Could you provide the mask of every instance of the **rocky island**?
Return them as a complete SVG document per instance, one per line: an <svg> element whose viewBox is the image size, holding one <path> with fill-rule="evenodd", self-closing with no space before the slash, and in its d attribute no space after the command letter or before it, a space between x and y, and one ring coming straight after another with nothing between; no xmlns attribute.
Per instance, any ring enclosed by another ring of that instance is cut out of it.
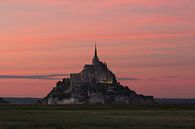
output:
<svg viewBox="0 0 195 129"><path fill-rule="evenodd" d="M107 64L100 61L98 55L96 45L95 48L94 58L93 56L92 64L85 64L82 71L78 73L74 73L70 74L70 78L66 78L61 81L57 82L56 87L54 87L52 91L44 98L40 101L44 104L147 104L154 103L154 101L153 96L146 96L137 94L136 92L130 89L126 86L121 85L117 80L116 76L115 75L107 66Z"/></svg>

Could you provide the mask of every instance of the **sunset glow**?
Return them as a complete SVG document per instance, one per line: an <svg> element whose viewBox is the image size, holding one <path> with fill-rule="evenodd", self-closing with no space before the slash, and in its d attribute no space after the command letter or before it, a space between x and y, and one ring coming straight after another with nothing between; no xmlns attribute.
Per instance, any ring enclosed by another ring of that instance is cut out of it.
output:
<svg viewBox="0 0 195 129"><path fill-rule="evenodd" d="M154 95L154 97L173 98L195 98L195 25L195 0L148 0L79 0L17 0L0 0L0 75L18 75L23 76L61 74L68 74L80 71L84 64L91 63L94 50L94 44L96 40L100 58L107 63L110 69L116 74L118 78L134 78L134 79L120 80L120 82L139 93L147 95ZM0 76L0 97L12 96L15 97L44 97L55 85L58 80L48 79L44 79L4 78Z"/></svg>

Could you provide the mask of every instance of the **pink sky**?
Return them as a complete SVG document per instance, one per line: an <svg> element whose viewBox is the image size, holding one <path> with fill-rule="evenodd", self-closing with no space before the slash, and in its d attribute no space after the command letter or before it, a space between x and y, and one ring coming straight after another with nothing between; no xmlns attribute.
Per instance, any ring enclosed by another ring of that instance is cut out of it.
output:
<svg viewBox="0 0 195 129"><path fill-rule="evenodd" d="M102 60L107 62L110 68L119 77L136 78L139 80L129 81L121 81L122 84L127 85L136 92L159 97L195 98L195 37L195 0L152 0L148 1L144 0L79 0L75 0L17 0L0 0L0 71L0 75L30 75L57 74L61 73L66 74L74 72L79 72L85 63L91 63L94 48L94 41L97 41L99 53ZM57 80L42 80L7 78L0 78L0 96L33 97L43 97L54 87Z"/></svg>

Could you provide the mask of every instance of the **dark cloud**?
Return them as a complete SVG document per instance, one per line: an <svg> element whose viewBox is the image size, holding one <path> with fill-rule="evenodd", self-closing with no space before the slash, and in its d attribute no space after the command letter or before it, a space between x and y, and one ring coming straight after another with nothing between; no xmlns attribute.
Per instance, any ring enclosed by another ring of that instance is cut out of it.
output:
<svg viewBox="0 0 195 129"><path fill-rule="evenodd" d="M141 79L135 78L117 78L118 80L131 81L136 81Z"/></svg>
<svg viewBox="0 0 195 129"><path fill-rule="evenodd" d="M37 79L52 80L60 80L64 78L64 76L68 76L71 74L50 74L46 75L0 75L0 79ZM124 77L122 78L117 78L118 80L129 81L135 81L140 79L134 78L128 78Z"/></svg>
<svg viewBox="0 0 195 129"><path fill-rule="evenodd" d="M147 79L150 81L160 81L161 82L166 81L170 81L172 80L164 79Z"/></svg>
<svg viewBox="0 0 195 129"><path fill-rule="evenodd" d="M179 76L172 75L168 75L166 76L159 76L156 78L151 78L147 80L154 81L170 81L180 78Z"/></svg>
<svg viewBox="0 0 195 129"><path fill-rule="evenodd" d="M0 79L41 79L52 80L56 80L61 79L63 78L58 78L64 76L69 76L69 74L49 74L47 75L0 75Z"/></svg>

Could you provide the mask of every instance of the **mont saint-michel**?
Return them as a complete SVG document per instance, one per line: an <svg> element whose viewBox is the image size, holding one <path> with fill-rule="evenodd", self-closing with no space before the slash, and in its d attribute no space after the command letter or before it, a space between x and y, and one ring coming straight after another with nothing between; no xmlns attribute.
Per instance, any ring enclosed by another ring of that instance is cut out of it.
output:
<svg viewBox="0 0 195 129"><path fill-rule="evenodd" d="M95 50L93 59L92 60L92 64L85 64L82 71L78 73L74 73L70 74L70 78L65 78L61 81L57 82L56 87L54 87L52 91L42 100L42 103L47 104L138 104L140 103L145 104L154 103L154 101L153 96L149 96L139 95L134 91L130 89L126 86L121 85L118 81L115 74L109 69L106 63L104 63L99 59L97 49L95 45Z"/></svg>

